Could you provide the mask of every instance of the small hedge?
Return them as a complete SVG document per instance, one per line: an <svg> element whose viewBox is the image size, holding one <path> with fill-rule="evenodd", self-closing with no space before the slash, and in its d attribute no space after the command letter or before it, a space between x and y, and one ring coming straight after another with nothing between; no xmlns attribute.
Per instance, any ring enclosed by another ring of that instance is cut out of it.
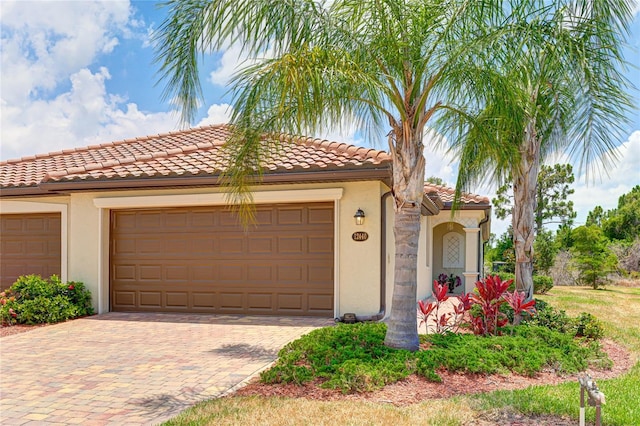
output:
<svg viewBox="0 0 640 426"><path fill-rule="evenodd" d="M413 352L391 349L384 345L385 323L359 323L351 325L343 324L316 330L285 346L279 353L279 358L271 368L261 373L261 381L265 383L289 383L300 384L320 380L323 387L339 389L345 392L359 392L375 390L415 373L437 383L441 380L436 371L440 368L460 372L485 374L513 372L523 375L531 376L543 369L551 368L559 373L568 373L582 371L588 367L588 361L605 365L610 361L600 349L597 341L581 341L568 334L533 325L523 325L505 328L505 335L485 337L467 334L420 335L421 340L429 349Z"/></svg>
<svg viewBox="0 0 640 426"><path fill-rule="evenodd" d="M553 280L551 277L543 275L533 275L533 279L534 291L535 294L544 294L548 292L553 286ZM502 281L510 280L514 280L514 284L509 287L509 291L513 291L515 288L515 274L507 272L498 272L496 275L500 277Z"/></svg>
<svg viewBox="0 0 640 426"><path fill-rule="evenodd" d="M81 282L72 282L62 283L55 274L48 279L42 278L38 275L20 276L17 281L7 290L0 294L0 320L3 325L55 323L79 317L94 314L91 302L91 294Z"/></svg>

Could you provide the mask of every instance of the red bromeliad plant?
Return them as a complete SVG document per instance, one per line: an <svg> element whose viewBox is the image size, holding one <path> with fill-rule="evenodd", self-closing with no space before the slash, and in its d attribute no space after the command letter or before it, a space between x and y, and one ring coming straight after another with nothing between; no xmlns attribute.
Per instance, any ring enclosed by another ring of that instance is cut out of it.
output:
<svg viewBox="0 0 640 426"><path fill-rule="evenodd" d="M429 333L429 317L433 314L434 331L439 334L443 334L446 332L456 332L458 331L466 313L470 308L470 295L467 294L456 297L460 301L453 305L453 311L440 314L440 309L444 303L450 298L447 296L448 286L439 282L438 280L434 280L433 289L433 295L436 301L427 303L421 300L418 301L419 309L419 315L421 319L420 325L425 324L426 333Z"/></svg>
<svg viewBox="0 0 640 426"><path fill-rule="evenodd" d="M509 305L514 311L514 316L513 325L519 325L522 319L522 313L525 312L531 315L535 315L536 311L535 306L535 300L531 300L525 303L526 297L526 293L516 291L515 289L513 293L507 292L503 295L503 298Z"/></svg>
<svg viewBox="0 0 640 426"><path fill-rule="evenodd" d="M474 292L470 297L470 300L473 305L478 305L480 310L475 312L472 310L471 324L475 334L490 335L497 335L499 327L503 327L508 323L508 319L506 315L500 311L500 306L507 301L502 296L514 280L501 281L500 276L495 276L488 276L483 280L476 282L476 288Z"/></svg>

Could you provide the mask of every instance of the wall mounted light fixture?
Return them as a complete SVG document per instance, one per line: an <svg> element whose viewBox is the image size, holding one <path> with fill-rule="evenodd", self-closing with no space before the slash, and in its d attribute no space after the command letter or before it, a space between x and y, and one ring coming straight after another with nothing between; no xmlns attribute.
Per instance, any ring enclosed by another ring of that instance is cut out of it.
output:
<svg viewBox="0 0 640 426"><path fill-rule="evenodd" d="M364 211L359 208L356 212L354 216L356 225L363 225L364 223L365 215Z"/></svg>

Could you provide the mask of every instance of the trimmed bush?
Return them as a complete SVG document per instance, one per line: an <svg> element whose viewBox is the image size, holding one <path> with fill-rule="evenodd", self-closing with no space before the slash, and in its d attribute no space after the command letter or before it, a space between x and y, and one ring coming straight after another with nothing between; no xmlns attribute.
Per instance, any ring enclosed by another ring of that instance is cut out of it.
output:
<svg viewBox="0 0 640 426"><path fill-rule="evenodd" d="M82 282L72 282L62 283L55 274L48 279L44 279L37 275L20 276L17 281L5 292L0 293L0 321L4 324L29 324L56 323L79 317L94 314L91 302L91 295Z"/></svg>
<svg viewBox="0 0 640 426"><path fill-rule="evenodd" d="M597 362L604 365L609 361L599 348L598 341L589 341L587 346L581 339L574 339L571 333L564 333L532 325L523 325L504 328L508 333L502 336L482 336L450 333L425 335L420 336L421 342L429 349L412 352L384 347L385 323L358 323L353 325L343 324L316 330L287 345L280 351L278 359L271 368L261 373L261 381L265 383L288 383L301 384L317 380L325 387L339 389L345 392L362 392L374 390L416 373L432 381L441 382L437 369L444 368L450 371L485 374L513 372L524 375L531 376L544 369L552 369L560 374L585 370L589 363Z"/></svg>
<svg viewBox="0 0 640 426"><path fill-rule="evenodd" d="M551 277L543 275L533 275L534 293L537 294L544 294L548 292L553 286L553 280Z"/></svg>

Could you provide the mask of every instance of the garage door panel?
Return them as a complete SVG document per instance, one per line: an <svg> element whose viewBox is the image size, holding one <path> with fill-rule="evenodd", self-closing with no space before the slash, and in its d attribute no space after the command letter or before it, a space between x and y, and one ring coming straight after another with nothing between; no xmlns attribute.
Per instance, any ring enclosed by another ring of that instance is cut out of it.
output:
<svg viewBox="0 0 640 426"><path fill-rule="evenodd" d="M333 224L334 217L333 208L325 207L310 207L308 210L308 222L310 225L317 224Z"/></svg>
<svg viewBox="0 0 640 426"><path fill-rule="evenodd" d="M256 225L246 230L238 223L236 215L223 207L200 207L171 209L112 211L111 289L113 310L141 310L263 314L274 315L305 315L332 316L333 309L333 203L320 203L308 205L259 205L256 212ZM144 225L143 228L130 229L131 222Z"/></svg>
<svg viewBox="0 0 640 426"><path fill-rule="evenodd" d="M137 306L136 301L136 291L128 291L120 290L113 292L113 296L112 301L113 308L134 308Z"/></svg>
<svg viewBox="0 0 640 426"><path fill-rule="evenodd" d="M278 222L277 220L278 225L299 225L303 224L303 213L302 208L284 208L282 209L278 209Z"/></svg>
<svg viewBox="0 0 640 426"><path fill-rule="evenodd" d="M47 278L54 274L61 276L61 213L42 213L40 214L4 214L0 216L0 288L5 289L9 287L22 275L37 274Z"/></svg>
<svg viewBox="0 0 640 426"><path fill-rule="evenodd" d="M309 310L312 311L326 312L328 310L333 310L333 298L325 294L308 294L308 302Z"/></svg>
<svg viewBox="0 0 640 426"><path fill-rule="evenodd" d="M188 299L189 299L188 292L182 292L167 291L165 294L165 306L172 308L182 308L187 309L189 308Z"/></svg>
<svg viewBox="0 0 640 426"><path fill-rule="evenodd" d="M303 308L303 296L299 294L295 294L279 293L278 296L278 306L277 306L279 310L286 310L291 311L302 312Z"/></svg>
<svg viewBox="0 0 640 426"><path fill-rule="evenodd" d="M236 265L220 264L219 267L219 273L218 277L219 281L223 282L227 281L233 281L240 282L245 280L244 274L245 268L241 265Z"/></svg>
<svg viewBox="0 0 640 426"><path fill-rule="evenodd" d="M155 281L159 281L162 276L162 265L144 265L139 267L138 272L138 279L142 281L148 281L150 280Z"/></svg>
<svg viewBox="0 0 640 426"><path fill-rule="evenodd" d="M273 308L273 294L269 293L249 293L247 298L248 304L248 309L253 310L268 310Z"/></svg>
<svg viewBox="0 0 640 426"><path fill-rule="evenodd" d="M144 308L150 308L148 307L157 308L161 308L162 293L159 291L141 291L138 293L139 299L139 305Z"/></svg>

